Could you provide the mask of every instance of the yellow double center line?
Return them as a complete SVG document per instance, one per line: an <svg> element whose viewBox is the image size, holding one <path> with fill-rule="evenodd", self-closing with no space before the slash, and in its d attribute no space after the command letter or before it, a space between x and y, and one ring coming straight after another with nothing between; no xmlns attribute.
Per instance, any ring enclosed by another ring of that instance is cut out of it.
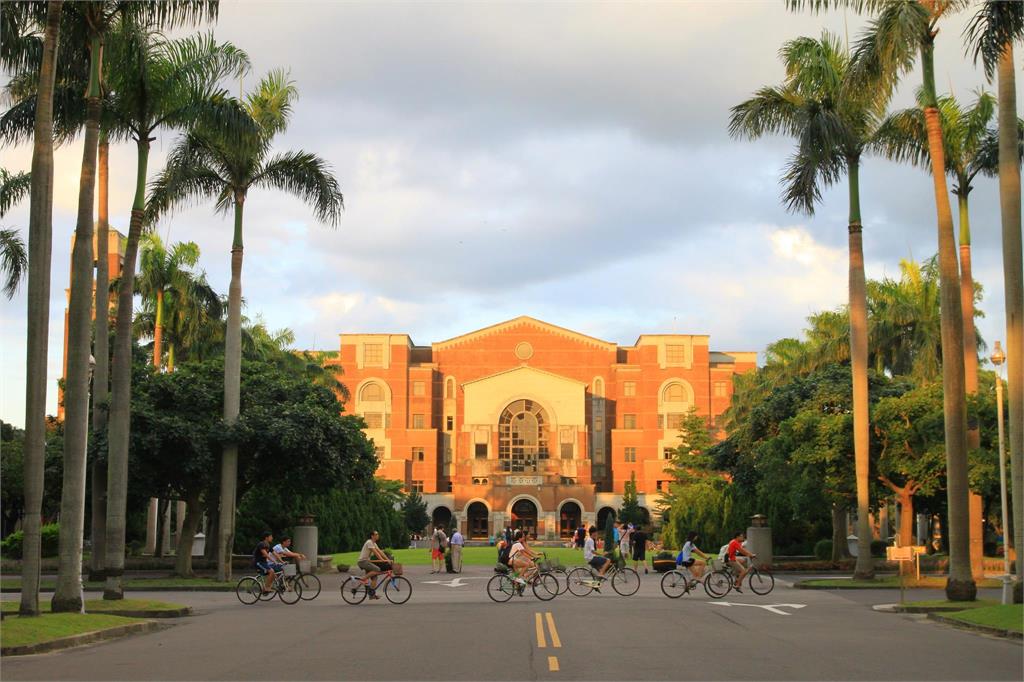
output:
<svg viewBox="0 0 1024 682"><path fill-rule="evenodd" d="M542 649L547 648L547 640L544 627L545 618L549 632L552 648L561 648L561 642L554 621L553 616L551 612L541 613L536 611L535 616L535 623L538 648ZM559 671L559 664L557 656L548 656L549 671Z"/></svg>

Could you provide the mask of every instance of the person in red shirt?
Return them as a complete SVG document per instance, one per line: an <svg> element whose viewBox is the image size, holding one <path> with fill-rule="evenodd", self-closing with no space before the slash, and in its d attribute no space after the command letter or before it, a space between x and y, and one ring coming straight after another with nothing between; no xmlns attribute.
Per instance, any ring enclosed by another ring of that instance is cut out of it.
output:
<svg viewBox="0 0 1024 682"><path fill-rule="evenodd" d="M749 571L753 562L740 562L735 555L740 554L752 559L756 556L744 548L742 544L746 539L744 531L737 531L734 535L733 539L728 543L726 554L726 558L729 566L736 572L737 576L736 582L734 588L737 592L741 592L742 580Z"/></svg>

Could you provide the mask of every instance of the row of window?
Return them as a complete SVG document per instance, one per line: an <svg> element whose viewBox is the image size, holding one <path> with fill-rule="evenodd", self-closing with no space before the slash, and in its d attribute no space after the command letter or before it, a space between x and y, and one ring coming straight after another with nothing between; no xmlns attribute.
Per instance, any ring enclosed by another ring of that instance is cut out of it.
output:
<svg viewBox="0 0 1024 682"><path fill-rule="evenodd" d="M361 401L385 401L385 393L382 385L376 382L369 382L362 387L359 397ZM687 392L682 383L672 383L665 387L662 396L663 402L684 402L688 400ZM412 382L412 396L417 397L422 397L426 395L426 382L418 380ZM635 397L637 393L637 381L624 381L623 386L623 397ZM713 383L713 393L715 397L727 397L727 382L718 381ZM455 381L449 377L446 382L445 398L455 398Z"/></svg>
<svg viewBox="0 0 1024 682"><path fill-rule="evenodd" d="M421 480L412 480L410 483L410 492L424 493L424 482ZM657 490L661 492L667 492L671 483L671 480L658 480L656 483ZM481 478L472 478L472 485L489 485L489 479L485 477ZM569 477L560 477L560 485L576 485L576 479ZM442 483L448 492L452 492L452 481L447 481Z"/></svg>
<svg viewBox="0 0 1024 682"><path fill-rule="evenodd" d="M367 412L362 415L369 429L391 428L391 413ZM657 423L657 428L674 429L681 429L685 417L683 413L658 414ZM622 414L622 428L629 430L638 429L638 415L634 413ZM426 429L426 424L425 414L417 413L411 415L411 429ZM511 440L512 445L526 443L518 443L519 439L512 437L512 428L506 424L505 431L499 431L500 436ZM446 431L454 431L454 417L449 415L444 418L444 427ZM604 418L597 415L594 419L594 431L600 431L604 429Z"/></svg>

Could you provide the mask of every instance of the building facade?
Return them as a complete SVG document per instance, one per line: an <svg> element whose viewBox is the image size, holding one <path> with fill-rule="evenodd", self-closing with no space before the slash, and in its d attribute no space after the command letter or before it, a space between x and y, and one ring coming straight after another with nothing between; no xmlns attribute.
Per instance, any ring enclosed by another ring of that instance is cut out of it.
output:
<svg viewBox="0 0 1024 682"><path fill-rule="evenodd" d="M453 518L467 538L483 539L510 525L543 539L566 537L580 524L603 523L603 516L621 505L625 484L635 475L641 506L652 515L669 477L664 471L669 451L680 444L680 421L690 409L715 420L730 404L734 375L756 369L756 352L712 352L707 335L663 334L641 335L633 346L621 346L528 317L521 317L428 346L418 346L405 334L341 334L338 377L351 391L345 412L362 416L379 455L378 477L401 481L407 489L422 493L434 522L446 523Z"/></svg>

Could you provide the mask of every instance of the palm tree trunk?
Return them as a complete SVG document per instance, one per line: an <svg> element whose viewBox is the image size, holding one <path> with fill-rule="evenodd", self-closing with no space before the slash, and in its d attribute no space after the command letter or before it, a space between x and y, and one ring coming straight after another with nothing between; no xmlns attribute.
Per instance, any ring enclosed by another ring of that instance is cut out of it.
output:
<svg viewBox="0 0 1024 682"><path fill-rule="evenodd" d="M168 351L167 372L174 372L175 362L175 344L172 342L168 344Z"/></svg>
<svg viewBox="0 0 1024 682"><path fill-rule="evenodd" d="M947 598L952 601L973 601L976 596L976 585L972 577L969 552L969 530L966 425L966 405L963 356L964 351L963 324L959 287L959 272L951 211L945 174L943 139L935 93L934 68L934 44L929 38L921 43L925 118L937 214L940 285L940 307L945 439L947 464L947 494L949 521L950 574L946 587Z"/></svg>
<svg viewBox="0 0 1024 682"><path fill-rule="evenodd" d="M93 377L92 433L101 433L106 427L109 392L109 220L108 184L109 180L109 141L106 130L101 129L98 151L98 200L97 255L94 324L94 347L95 365ZM107 472L105 463L94 461L91 465L91 547L89 581L104 580L106 501Z"/></svg>
<svg viewBox="0 0 1024 682"><path fill-rule="evenodd" d="M867 365L868 353L867 301L859 197L859 158L849 158L848 162L849 202L849 279L850 347L853 388L853 422L858 519L857 527L858 553L854 575L855 579L865 580L874 578L874 565L870 550L871 536L869 521L870 468Z"/></svg>
<svg viewBox="0 0 1024 682"><path fill-rule="evenodd" d="M156 307L154 327L154 337L153 364L158 370L162 363L163 311L163 290L156 291Z"/></svg>
<svg viewBox="0 0 1024 682"><path fill-rule="evenodd" d="M53 95L60 23L63 2L52 0L48 3L34 125L34 144L32 160L29 230L29 262L27 292L27 336L24 465L24 499L22 589L19 610L20 615L39 615L40 554L41 546L40 532L45 459L47 365L52 237L53 170Z"/></svg>
<svg viewBox="0 0 1024 682"><path fill-rule="evenodd" d="M90 42L90 83L87 101L83 159L81 171L77 221L72 259L65 388L65 421L59 547L59 563L57 584L51 607L52 612L80 612L83 607L81 578L85 509L86 467L89 421L89 362L91 347L91 314L93 299L93 241L95 184L101 108L99 76L102 65L102 44L99 36L93 35Z"/></svg>
<svg viewBox="0 0 1024 682"><path fill-rule="evenodd" d="M236 192L234 210L235 223L231 259L231 278L229 288L229 303L225 350L224 421L226 426L231 427L237 422L240 410L241 319L241 277L243 258L243 241L242 236L244 195ZM238 450L237 443L229 442L224 445L221 464L220 505L218 540L217 571L218 581L229 581L231 577L231 563L236 505Z"/></svg>
<svg viewBox="0 0 1024 682"><path fill-rule="evenodd" d="M193 495L186 498L186 512L176 551L175 574L180 577L193 577L192 562L192 545L195 534L201 520L202 514L199 495Z"/></svg>
<svg viewBox="0 0 1024 682"><path fill-rule="evenodd" d="M963 319L964 339L965 388L968 395L976 395L978 391L978 370L977 337L974 321L974 286L971 267L971 241L969 215L969 182L964 178L959 181L958 199L960 223L960 296ZM972 575L976 581L984 579L983 529L982 506L981 496L972 490L969 494L969 547ZM980 448L980 432L977 419L968 421L967 446L969 452Z"/></svg>
<svg viewBox="0 0 1024 682"><path fill-rule="evenodd" d="M833 546L831 558L833 562L849 558L849 553L847 545L846 522L848 508L845 504L833 504L831 509L832 529L832 538Z"/></svg>
<svg viewBox="0 0 1024 682"><path fill-rule="evenodd" d="M108 473L106 575L104 599L123 599L122 575L124 570L129 437L130 433L131 368L132 360L132 317L134 282L139 241L141 234L145 203L145 184L148 163L149 141L144 139L137 142L137 182L118 293L118 306L115 330L108 443Z"/></svg>
<svg viewBox="0 0 1024 682"><path fill-rule="evenodd" d="M1000 58L997 71L998 77L999 183L1001 214L1005 305L1007 330L1007 348L1009 423L1009 444L1011 464L1013 546L1017 553L1016 569L1017 579L1021 581L1021 553L1024 546L1024 449L1024 264L1022 248L1021 196L1020 164L1017 153L1018 136L1013 45L1009 42Z"/></svg>

